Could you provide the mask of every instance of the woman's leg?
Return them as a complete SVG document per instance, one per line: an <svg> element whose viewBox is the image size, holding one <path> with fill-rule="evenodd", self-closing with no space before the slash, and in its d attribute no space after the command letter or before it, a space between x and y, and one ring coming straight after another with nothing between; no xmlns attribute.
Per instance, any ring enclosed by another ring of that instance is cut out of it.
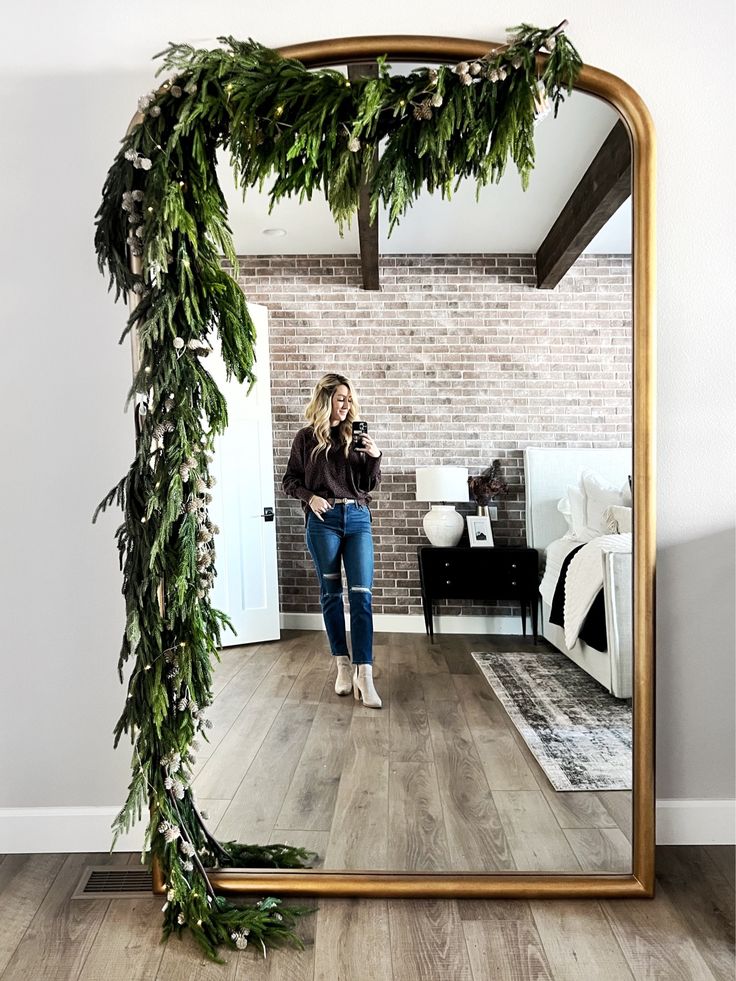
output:
<svg viewBox="0 0 736 981"><path fill-rule="evenodd" d="M374 570L374 554L370 513L367 507L348 505L349 510L346 516L346 530L343 547L343 557L348 585L351 627L351 640L354 664L372 664L373 634L372 596Z"/></svg>
<svg viewBox="0 0 736 981"><path fill-rule="evenodd" d="M320 584L320 599L324 622L332 654L336 656L348 656L348 652L343 604L341 565L341 554L343 538L341 529L333 516L334 512L327 511L322 522L312 514L308 515L306 534L307 545L313 560Z"/></svg>

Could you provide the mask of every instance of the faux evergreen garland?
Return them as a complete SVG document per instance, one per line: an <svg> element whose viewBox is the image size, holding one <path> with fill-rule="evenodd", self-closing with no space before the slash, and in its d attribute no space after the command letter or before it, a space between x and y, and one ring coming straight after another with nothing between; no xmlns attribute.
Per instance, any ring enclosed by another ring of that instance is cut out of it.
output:
<svg viewBox="0 0 736 981"><path fill-rule="evenodd" d="M310 199L316 189L324 194L340 229L357 210L361 181L369 180L372 216L384 204L393 228L423 189L449 194L460 179L473 176L480 186L500 178L510 157L526 186L534 161L534 125L549 103L557 110L580 70L581 60L559 26L545 31L525 24L514 30L507 47L472 61L393 76L380 58L378 78L350 82L337 70L312 71L256 43L220 37L223 48L208 51L174 43L159 55L169 76L159 89L139 99L139 117L125 138L105 181L95 237L99 268L133 307L120 341L135 330L141 359L129 397L137 402L136 454L128 473L100 504L94 516L115 502L124 516L117 532L127 619L117 670L132 662L125 707L115 729L115 746L125 733L134 745L129 796L114 825L116 835L127 830L151 807L144 853L158 858L166 880L164 932L189 930L213 959L221 945L240 949L257 939L263 947L299 941L292 929L301 909L284 907L272 896L245 907L215 895L207 879L206 867L303 867L311 853L283 845L253 846L215 841L194 805L190 784L198 738L207 738L212 659L217 657L227 616L211 607L208 594L215 576L214 526L209 518L213 440L227 426L226 402L202 362L216 333L228 372L242 382L254 382L254 329L242 292L220 263L223 253L237 269L224 198L216 177L216 150L229 149L237 181L245 190L272 178L271 203L294 193ZM374 169L374 150L385 140L382 156ZM536 56L549 51L540 72Z"/></svg>

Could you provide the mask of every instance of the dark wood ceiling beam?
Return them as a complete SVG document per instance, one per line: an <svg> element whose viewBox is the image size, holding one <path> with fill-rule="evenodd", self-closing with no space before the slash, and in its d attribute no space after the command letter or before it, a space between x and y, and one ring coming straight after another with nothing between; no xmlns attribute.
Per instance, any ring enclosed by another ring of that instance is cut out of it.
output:
<svg viewBox="0 0 736 981"><path fill-rule="evenodd" d="M537 287L541 289L552 289L556 286L599 231L631 194L631 152L628 132L620 120L611 131L539 248L536 257Z"/></svg>
<svg viewBox="0 0 736 981"><path fill-rule="evenodd" d="M358 212L358 225L363 288L367 290L380 290L379 271L378 215L371 225L370 216L369 185L364 177L361 183ZM378 78L378 66L375 61L350 64L348 66L348 77L351 82L362 78ZM377 163L378 155L377 149L374 158L374 167Z"/></svg>

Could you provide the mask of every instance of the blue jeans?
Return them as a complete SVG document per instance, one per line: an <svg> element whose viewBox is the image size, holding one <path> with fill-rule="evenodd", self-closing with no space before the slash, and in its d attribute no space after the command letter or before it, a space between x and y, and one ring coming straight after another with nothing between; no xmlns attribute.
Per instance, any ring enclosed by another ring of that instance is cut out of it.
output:
<svg viewBox="0 0 736 981"><path fill-rule="evenodd" d="M335 504L332 509L324 513L322 522L311 510L307 514L306 540L320 583L320 600L326 630L333 656L348 655L343 602L341 560L344 565L348 586L353 664L371 664L373 640L372 598L374 563L371 517L368 507L354 504Z"/></svg>

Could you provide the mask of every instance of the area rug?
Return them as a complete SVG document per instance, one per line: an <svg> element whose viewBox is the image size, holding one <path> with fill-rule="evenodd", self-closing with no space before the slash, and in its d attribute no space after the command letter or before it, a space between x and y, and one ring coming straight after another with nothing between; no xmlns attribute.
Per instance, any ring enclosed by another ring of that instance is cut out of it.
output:
<svg viewBox="0 0 736 981"><path fill-rule="evenodd" d="M559 652L505 653L472 652L473 657L520 734L557 791L630 790L632 785L632 732L631 703L615 698L585 672Z"/></svg>

